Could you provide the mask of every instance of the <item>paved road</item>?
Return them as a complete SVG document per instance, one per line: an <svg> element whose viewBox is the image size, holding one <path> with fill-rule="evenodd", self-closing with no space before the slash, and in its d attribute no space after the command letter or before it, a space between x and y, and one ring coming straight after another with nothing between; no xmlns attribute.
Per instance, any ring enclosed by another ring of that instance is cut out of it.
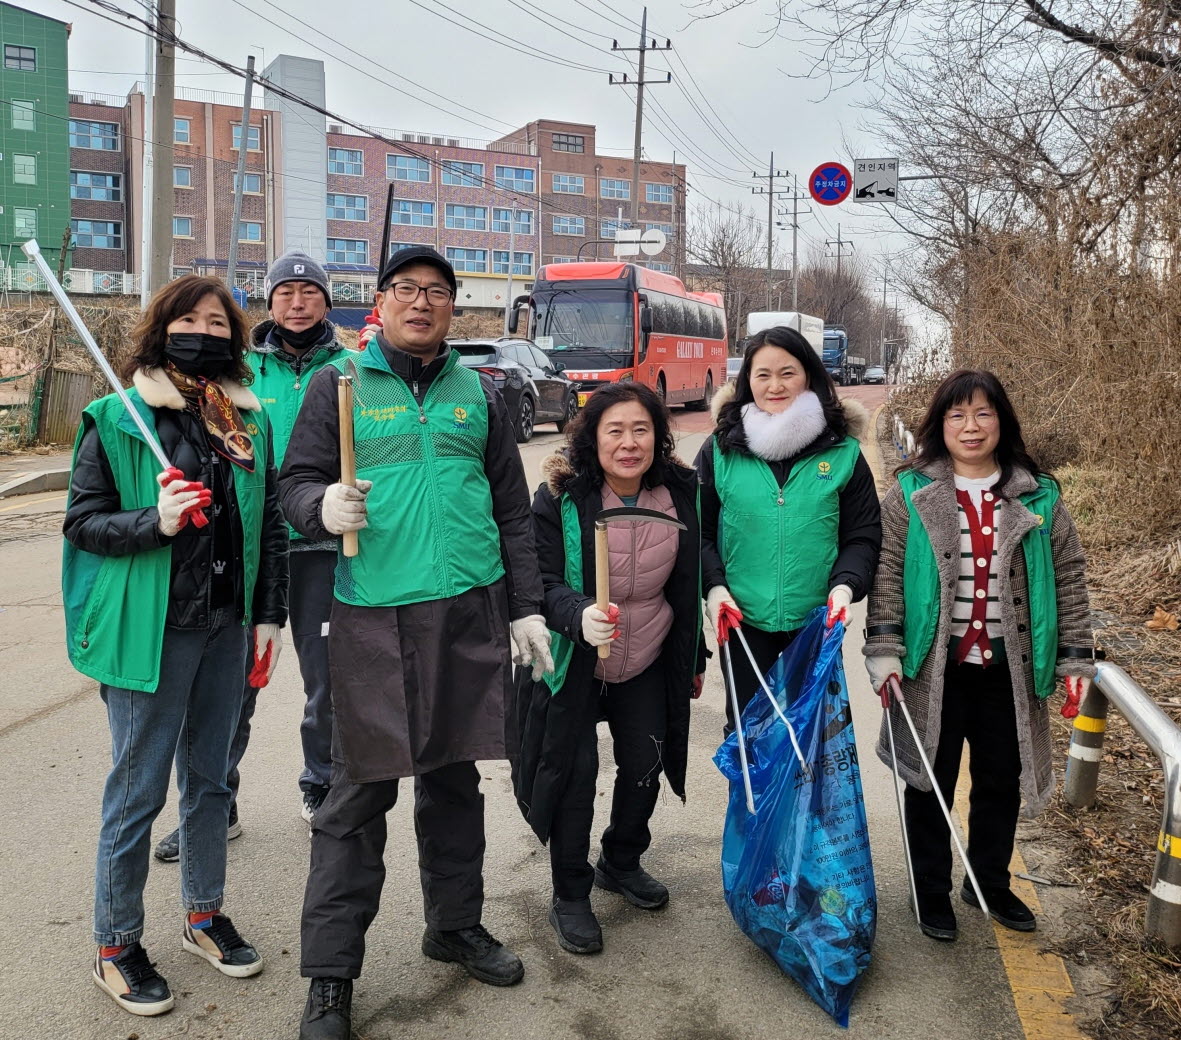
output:
<svg viewBox="0 0 1181 1040"><path fill-rule="evenodd" d="M300 688L294 655L287 649L271 686L261 695L252 745L244 764L240 810L245 834L230 845L228 911L267 958L267 970L254 980L227 980L180 950L176 867L153 863L146 894L149 949L177 993L177 1008L161 1019L134 1020L114 1007L89 981L92 870L101 789L109 754L105 717L93 683L71 670L64 656L58 590L60 495L0 501L0 748L5 796L0 802L0 929L10 956L0 979L0 1038L164 1039L173 1037L257 1040L294 1037L306 990L298 975L298 917L309 844L298 810ZM735 928L721 897L717 856L727 790L711 761L724 716L721 682L715 667L693 712L687 806L665 797L654 818L654 846L645 862L673 891L669 908L654 915L631 909L620 898L596 892L595 905L605 927L606 952L579 959L558 949L546 921L549 894L546 855L518 815L504 764L484 765L488 829L486 924L527 962L526 981L512 990L493 990L420 955L421 909L408 800L392 811L385 904L371 932L367 965L355 997L357 1035L365 1040L474 1037L519 1040L747 1040L751 1037L827 1037L841 1032ZM893 1040L935 1035L948 1040L1006 1040L1022 1036L991 928L964 913L960 943L940 945L919 936L908 913L892 792L871 750L878 714L852 635L846 649L881 904L875 960L853 1008L849 1037ZM533 484L540 459L562 441L554 433L540 433L522 452ZM702 439L703 418L687 416L680 437L682 456L691 458ZM173 826L176 809L170 804L156 826L157 837ZM598 804L601 821L608 805L605 769ZM864 615L856 610L851 629L858 632Z"/></svg>

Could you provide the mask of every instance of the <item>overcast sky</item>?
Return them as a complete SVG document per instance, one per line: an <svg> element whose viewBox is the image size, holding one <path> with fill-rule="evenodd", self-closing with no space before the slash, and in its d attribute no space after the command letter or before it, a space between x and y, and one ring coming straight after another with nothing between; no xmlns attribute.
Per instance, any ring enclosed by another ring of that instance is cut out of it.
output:
<svg viewBox="0 0 1181 1040"><path fill-rule="evenodd" d="M488 140L538 117L596 124L600 152L631 154L635 92L608 84L607 71L635 74L623 55L611 53L612 37L625 46L637 46L642 5L632 0L403 0L365 5L354 0L177 0L180 37L239 66L254 52L259 69L281 52L325 61L328 108L367 125ZM682 161L688 165L692 207L708 197L732 205L754 206L765 219L766 200L750 195L753 171L765 172L771 150L777 167L798 175L802 184L822 161L851 161L841 142L850 141L863 158L878 154L862 106L869 86L859 85L828 93L827 84L789 76L806 72L809 64L796 41L766 37L773 0L762 0L708 21L695 17L693 0L650 0L649 36L671 39L675 56L649 53L647 79L671 70L675 83L647 89L644 153L653 159ZM70 81L73 88L122 95L144 74L144 36L104 20L89 0L12 0L75 25L70 42ZM906 245L871 206L848 202L834 208L815 205L801 221L801 257L841 233L880 275L882 254ZM241 94L242 82L178 51L178 85ZM143 12L141 0L111 0L126 9ZM790 255L790 233L784 231L778 244ZM713 131L677 86L691 96Z"/></svg>

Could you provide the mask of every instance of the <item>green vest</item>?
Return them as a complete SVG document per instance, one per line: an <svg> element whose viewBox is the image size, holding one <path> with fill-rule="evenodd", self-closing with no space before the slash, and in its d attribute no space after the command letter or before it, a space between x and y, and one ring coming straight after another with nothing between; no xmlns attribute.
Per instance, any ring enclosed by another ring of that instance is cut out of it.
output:
<svg viewBox="0 0 1181 1040"><path fill-rule="evenodd" d="M343 348L335 342L314 348L305 356L301 371L297 377L290 365L271 354L251 350L246 353L247 364L255 375L251 386L266 411L271 424L275 465L277 469L281 467L294 425L312 377L339 355ZM291 540L303 540L303 536L287 525Z"/></svg>
<svg viewBox="0 0 1181 1040"><path fill-rule="evenodd" d="M119 556L105 556L81 550L66 542L63 551L62 582L68 656L76 669L103 684L152 693L158 686L161 651L170 588L171 546ZM160 488L156 478L162 468L116 394L111 394L86 407L75 445L75 458L86 429L95 427L113 472L123 511L156 507ZM242 419L254 442L255 472L233 465L234 483L243 536L245 624L249 624L258 569L267 464L267 419L264 411L241 410ZM133 388L128 395L150 425L156 423L151 409Z"/></svg>
<svg viewBox="0 0 1181 1040"><path fill-rule="evenodd" d="M576 592L583 592L581 527L577 506L568 493L561 496L561 515L565 561L564 580L566 586ZM564 684L575 647L574 642L564 634L551 629L551 655L555 666L552 672L543 673L543 680L550 689L551 695L559 692Z"/></svg>
<svg viewBox="0 0 1181 1040"><path fill-rule="evenodd" d="M1019 496L1019 501L1038 517L1039 525L1025 534L1021 542L1026 564L1035 692L1040 699L1047 699L1054 691L1058 643L1057 594L1051 542L1051 526L1054 507L1059 497L1059 487L1050 477L1038 475L1038 489ZM903 641L906 648L903 670L906 678L916 677L933 645L939 618L940 584L937 561L927 532L911 500L913 493L931 483L933 479L911 469L899 474L898 479L909 514L903 578L904 615L903 624Z"/></svg>
<svg viewBox="0 0 1181 1040"><path fill-rule="evenodd" d="M766 461L739 451L722 452L714 441L715 486L722 505L719 527L719 546L729 589L748 623L765 631L789 631L802 627L809 612L827 601L832 567L838 552L840 495L851 477L859 454L859 442L850 436L833 446L795 461L785 484L781 488Z"/></svg>
<svg viewBox="0 0 1181 1040"><path fill-rule="evenodd" d="M358 369L354 423L357 477L374 482L367 498L368 526L359 532L359 555L351 558L338 554L334 595L342 602L365 607L397 606L451 597L497 582L505 574L484 461L489 431L488 407L478 374L459 365L454 351L429 386L421 408L405 381L391 370L374 337L364 352L333 360L332 365L342 370L351 357Z"/></svg>

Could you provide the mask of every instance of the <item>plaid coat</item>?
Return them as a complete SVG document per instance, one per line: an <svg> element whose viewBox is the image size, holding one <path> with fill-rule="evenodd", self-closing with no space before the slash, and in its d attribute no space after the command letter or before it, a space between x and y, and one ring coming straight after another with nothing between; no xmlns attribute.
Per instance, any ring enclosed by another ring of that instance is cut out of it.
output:
<svg viewBox="0 0 1181 1040"><path fill-rule="evenodd" d="M1017 469L1003 489L1004 501L996 545L1002 628L1012 680L1022 766L1021 785L1025 816L1037 816L1045 807L1055 787L1048 706L1035 696L1026 569L1020 541L1038 521L1016 498L1036 488L1036 479L1027 470ZM951 460L939 460L920 470L934 481L914 493L911 501L930 539L940 577L939 619L933 645L915 678L903 680L903 693L929 759L933 762L940 735L944 675L947 662L954 591L960 561L960 533ZM1058 500L1051 519L1051 549L1057 589L1059 648L1093 649L1083 551L1076 528L1062 500ZM895 480L882 503L883 545L873 587L869 595L867 627L904 622L903 574L909 515L900 486ZM895 705L892 718L900 774L907 783L923 791L931 790L908 727ZM906 654L897 634L868 636L863 652L867 657ZM1095 668L1091 659L1059 656L1055 674L1094 676ZM878 755L889 767L891 763L884 718L878 744Z"/></svg>

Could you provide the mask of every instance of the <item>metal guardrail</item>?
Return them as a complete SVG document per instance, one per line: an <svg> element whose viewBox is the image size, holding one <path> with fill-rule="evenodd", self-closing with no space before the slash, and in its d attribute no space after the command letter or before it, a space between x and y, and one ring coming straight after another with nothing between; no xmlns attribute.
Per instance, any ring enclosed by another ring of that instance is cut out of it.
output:
<svg viewBox="0 0 1181 1040"><path fill-rule="evenodd" d="M1095 803L1109 704L1114 704L1140 738L1145 741L1161 763L1165 776L1165 794L1155 864L1148 897L1145 924L1146 935L1174 949L1181 948L1181 730L1122 668L1104 661L1097 662L1097 677L1083 701L1074 722L1066 774L1064 796L1070 805L1087 809Z"/></svg>

